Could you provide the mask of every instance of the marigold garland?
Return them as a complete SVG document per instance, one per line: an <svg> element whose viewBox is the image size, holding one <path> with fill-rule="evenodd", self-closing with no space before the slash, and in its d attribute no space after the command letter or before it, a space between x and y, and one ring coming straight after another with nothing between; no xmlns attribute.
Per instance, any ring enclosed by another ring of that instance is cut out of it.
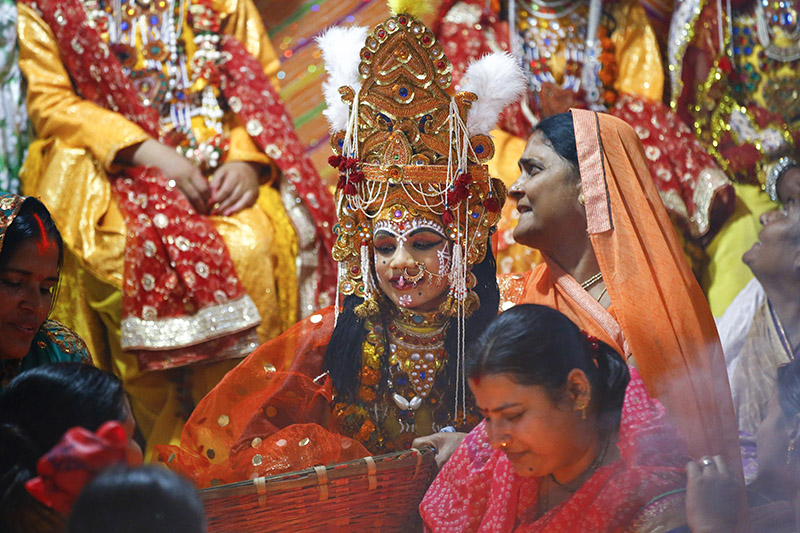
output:
<svg viewBox="0 0 800 533"><path fill-rule="evenodd" d="M601 66L598 77L603 85L602 90L603 99L608 107L614 105L617 99L617 92L613 85L618 75L618 66L615 54L615 45L608 35L608 29L602 25L598 30L598 37L600 38L601 48L599 59Z"/></svg>

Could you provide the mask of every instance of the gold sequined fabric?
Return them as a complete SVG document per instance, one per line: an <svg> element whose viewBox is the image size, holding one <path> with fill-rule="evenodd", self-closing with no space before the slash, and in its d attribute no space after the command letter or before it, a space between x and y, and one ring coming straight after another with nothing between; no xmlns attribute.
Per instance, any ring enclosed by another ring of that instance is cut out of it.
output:
<svg viewBox="0 0 800 533"><path fill-rule="evenodd" d="M40 138L32 144L21 176L23 191L40 197L53 214L66 243L79 260L82 267L106 283L121 288L126 229L122 216L113 198L107 174L115 170L112 163L118 150L148 138L143 130L120 115L87 102L75 93L49 28L33 10L21 4L19 18L20 64L28 80L30 114ZM214 222L227 244L238 274L264 319L259 332L262 340L272 337L296 320L296 276L288 274L287 265L294 264L297 242L278 195L263 186L257 208L229 217L215 217ZM258 14L250 1L229 1L221 4L223 17L227 16L226 30L236 35L250 52L255 54L270 75L277 70L277 59L264 35L249 20ZM270 162L266 155L258 151L245 129L229 112L222 123L232 139L229 160ZM279 287L275 281L275 268L281 266L280 281L287 284ZM64 315L63 320L71 322L72 318Z"/></svg>

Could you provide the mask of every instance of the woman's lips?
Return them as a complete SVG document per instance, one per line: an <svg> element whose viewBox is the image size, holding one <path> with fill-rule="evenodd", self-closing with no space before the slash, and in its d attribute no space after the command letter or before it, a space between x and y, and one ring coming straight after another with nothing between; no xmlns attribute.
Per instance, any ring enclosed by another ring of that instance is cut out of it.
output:
<svg viewBox="0 0 800 533"><path fill-rule="evenodd" d="M8 325L13 329L22 333L26 335L31 335L35 334L38 329L35 324L27 324L9 323Z"/></svg>
<svg viewBox="0 0 800 533"><path fill-rule="evenodd" d="M407 280L401 276L392 276L389 281L393 288L400 291L410 290L417 286L419 282L412 282Z"/></svg>
<svg viewBox="0 0 800 533"><path fill-rule="evenodd" d="M505 451L507 452L504 452L509 460L513 463L518 462L523 458L526 453L527 452L511 452Z"/></svg>

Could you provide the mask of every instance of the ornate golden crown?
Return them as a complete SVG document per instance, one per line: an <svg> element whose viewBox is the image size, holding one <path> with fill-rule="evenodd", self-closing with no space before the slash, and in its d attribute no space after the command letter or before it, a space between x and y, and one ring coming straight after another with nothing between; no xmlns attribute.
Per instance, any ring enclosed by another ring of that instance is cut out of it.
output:
<svg viewBox="0 0 800 533"><path fill-rule="evenodd" d="M478 96L466 91L451 94L451 64L430 30L418 19L407 13L400 13L377 25L367 36L359 53L358 79L337 89L340 99L348 108L330 140L335 154L329 162L339 169L337 238L333 251L333 258L340 262L339 292L369 298L375 284L370 279L368 256L374 217L392 216L389 207L402 206L403 215L440 217L447 237L453 242L454 269L459 260L464 261L466 278L471 266L483 260L492 227L497 223L507 193L502 182L489 177L485 164L494 154L494 146L489 136L484 134L469 135L466 125L469 111ZM462 304L469 296L474 279L451 284L451 295Z"/></svg>

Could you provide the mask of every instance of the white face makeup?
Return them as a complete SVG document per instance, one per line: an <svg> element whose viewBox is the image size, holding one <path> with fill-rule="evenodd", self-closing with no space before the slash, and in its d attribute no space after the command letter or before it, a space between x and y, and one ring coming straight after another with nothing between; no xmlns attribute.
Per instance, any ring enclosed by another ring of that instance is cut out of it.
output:
<svg viewBox="0 0 800 533"><path fill-rule="evenodd" d="M449 287L450 257L450 244L444 235L444 228L433 221L422 218L414 218L409 221L400 222L381 220L376 221L373 237L375 269L380 288L392 302L401 307L423 311L434 310L445 298Z"/></svg>

